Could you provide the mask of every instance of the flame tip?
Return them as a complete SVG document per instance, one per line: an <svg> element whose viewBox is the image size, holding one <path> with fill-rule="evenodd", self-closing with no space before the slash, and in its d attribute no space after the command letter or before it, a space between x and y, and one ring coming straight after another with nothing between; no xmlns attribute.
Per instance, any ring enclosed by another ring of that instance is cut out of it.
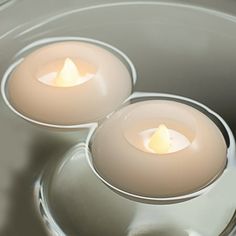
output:
<svg viewBox="0 0 236 236"><path fill-rule="evenodd" d="M151 137L149 141L149 147L155 152L159 154L161 154L168 153L170 146L170 136L168 128L163 124L160 124L154 133Z"/></svg>

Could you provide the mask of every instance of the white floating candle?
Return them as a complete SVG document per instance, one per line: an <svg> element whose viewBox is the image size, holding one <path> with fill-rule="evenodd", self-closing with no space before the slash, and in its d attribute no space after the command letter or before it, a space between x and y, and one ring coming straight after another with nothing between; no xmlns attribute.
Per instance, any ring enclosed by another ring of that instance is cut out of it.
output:
<svg viewBox="0 0 236 236"><path fill-rule="evenodd" d="M222 133L212 120L198 110L190 106L178 102L163 100L150 100L152 101L139 102L126 106L109 117L98 129L95 133L91 147L93 164L99 175L107 182L114 187L130 194L151 198L174 197L192 193L201 189L206 186L218 177L223 171L226 165L227 157L227 147Z"/></svg>
<svg viewBox="0 0 236 236"><path fill-rule="evenodd" d="M97 121L114 110L117 107L128 97L131 92L132 86L132 79L128 69L119 58L104 48L91 43L75 41L70 41L51 44L38 49L26 57L15 69L11 75L8 84L7 92L10 103L17 111L27 118L40 122L48 124L61 125L77 125L85 123Z"/></svg>

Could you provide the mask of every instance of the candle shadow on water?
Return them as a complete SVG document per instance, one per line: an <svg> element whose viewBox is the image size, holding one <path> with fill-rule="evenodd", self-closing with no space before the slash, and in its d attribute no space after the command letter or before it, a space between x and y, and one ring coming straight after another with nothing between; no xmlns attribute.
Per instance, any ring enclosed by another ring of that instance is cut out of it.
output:
<svg viewBox="0 0 236 236"><path fill-rule="evenodd" d="M51 139L47 137L37 137L32 143L30 153L30 160L27 166L14 176L14 181L11 186L9 197L10 206L8 218L6 223L0 231L0 235L8 236L12 236L17 234L17 236L42 236L47 235L45 228L43 224L40 220L35 205L33 195L34 189L34 185L40 173L46 164L53 158L55 158L55 161L63 156L62 154L71 146L71 143L58 139Z"/></svg>

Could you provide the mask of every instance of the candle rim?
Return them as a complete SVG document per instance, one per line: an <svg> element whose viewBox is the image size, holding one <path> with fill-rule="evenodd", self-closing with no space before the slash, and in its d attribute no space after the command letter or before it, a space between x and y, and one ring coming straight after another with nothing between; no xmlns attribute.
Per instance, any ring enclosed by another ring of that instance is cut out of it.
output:
<svg viewBox="0 0 236 236"><path fill-rule="evenodd" d="M122 122L122 130L123 130L122 134L125 140L129 144L135 149L147 154L152 158L171 158L178 153L182 152L186 152L187 150L192 148L192 145L196 139L198 134L196 128L196 121L193 115L194 114L191 114L194 124L194 130L191 130L192 133L194 133L193 137L187 137L190 143L188 146L175 152L159 154L151 152L141 150L141 149L136 147L129 139L126 135L126 133L125 128L123 124L125 122ZM154 100L148 100L134 103L122 108L119 112L122 112L123 108L125 109L126 108L134 105L134 108L127 114L122 114L121 117L125 118L126 122L127 120L129 115L133 112L135 108L138 104L141 105L145 106L145 103L147 103L151 101L164 103L168 102L169 103L176 104L189 108L189 107L195 111L196 111L200 113L207 119L216 127L220 134L221 138L223 138L227 150L227 147L226 142L224 136L219 128L216 124L216 123L211 120L207 115L203 113L199 110L194 107L191 106L181 102L165 99L155 99L157 100L152 99ZM155 127L148 127L150 129ZM158 122L156 126L158 126ZM153 105L155 104L150 104Z"/></svg>
<svg viewBox="0 0 236 236"><path fill-rule="evenodd" d="M123 127L121 127L122 129L118 131L118 134L122 136L123 140L126 144L128 148L132 149L137 154L143 153L147 159L147 160L156 162L157 161L166 162L172 160L173 158L177 161L179 160L177 159L182 159L182 156L179 154L184 154L190 151L190 150L194 150L193 143L194 145L194 141L197 137L197 133L192 141L188 146L182 149L175 152L169 153L159 154L151 152L146 152L138 148L134 145L130 143L128 139L126 137L123 131ZM192 109L197 110L197 111L204 115L205 118L211 122L216 129L220 135L220 139L223 143L225 148L225 156L224 154L227 163L228 153L228 148L225 141L224 137L221 131L218 127L213 121L200 111L195 108ZM103 123L94 131L93 138L94 138L96 134L103 125L105 123ZM186 156L186 160L190 162L193 157L188 155L188 159ZM105 119L108 120L117 112L114 112ZM127 105L126 107L122 107L118 112L122 112L123 108L127 108ZM119 118L121 119L125 116L119 114ZM177 103L182 105L179 101ZM170 101L168 100L161 100L164 101ZM172 101L170 102L174 102L176 101ZM189 106L185 104L183 104L184 105ZM129 104L132 105L134 104ZM225 161L224 164L225 166Z"/></svg>

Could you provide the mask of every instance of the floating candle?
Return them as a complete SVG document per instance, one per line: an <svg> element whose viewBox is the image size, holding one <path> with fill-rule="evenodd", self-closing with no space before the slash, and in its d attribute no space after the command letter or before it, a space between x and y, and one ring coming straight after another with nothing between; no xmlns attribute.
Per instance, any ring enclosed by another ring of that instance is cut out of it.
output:
<svg viewBox="0 0 236 236"><path fill-rule="evenodd" d="M119 51L115 49L116 55L111 53L112 47L101 46L92 43L75 41L69 41L50 44L36 50L23 59L23 60L15 69L9 78L7 90L8 98L12 107L24 117L37 122L56 125L70 126L97 121L111 112L117 107L130 95L132 87L132 76L127 67L119 58L122 58L122 53L117 57ZM130 61L124 58L125 63L129 65Z"/></svg>
<svg viewBox="0 0 236 236"><path fill-rule="evenodd" d="M117 189L135 195L152 198L164 198L180 196L192 193L205 187L218 177L223 171L226 165L227 157L227 147L222 133L212 120L198 110L190 106L177 102L165 100L153 100L149 101L139 102L127 106L116 112L107 119L98 129L95 133L91 147L91 151L92 159L95 171L108 183Z"/></svg>

